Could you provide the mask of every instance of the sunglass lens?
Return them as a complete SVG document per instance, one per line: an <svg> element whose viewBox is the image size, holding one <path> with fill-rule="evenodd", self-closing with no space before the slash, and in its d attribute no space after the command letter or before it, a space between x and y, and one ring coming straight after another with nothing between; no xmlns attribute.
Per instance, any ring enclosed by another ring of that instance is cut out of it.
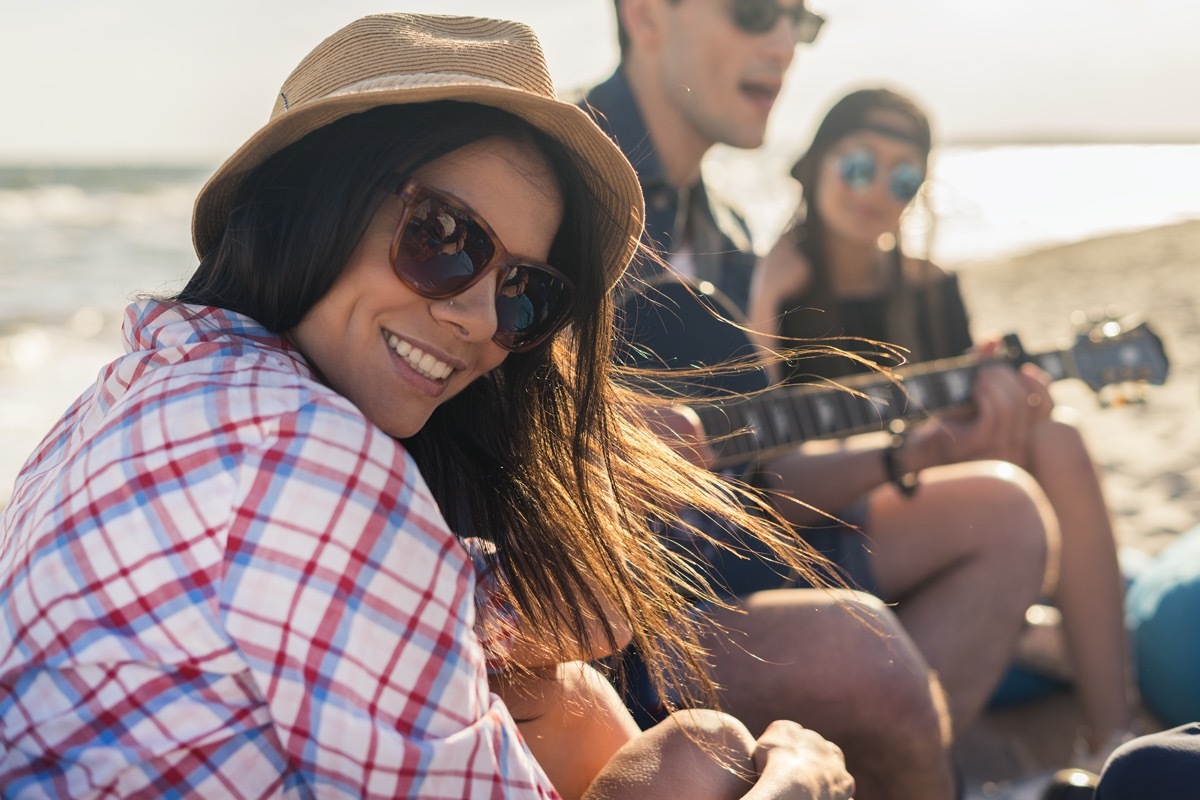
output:
<svg viewBox="0 0 1200 800"><path fill-rule="evenodd" d="M906 202L911 201L917 194L924 180L924 174L916 165L906 162L897 165L892 171L889 183L889 190L891 194L897 201Z"/></svg>
<svg viewBox="0 0 1200 800"><path fill-rule="evenodd" d="M517 264L507 267L496 301L497 317L496 341L506 348L519 351L533 346L558 327L567 314L570 304L570 288L558 276L532 265Z"/></svg>
<svg viewBox="0 0 1200 800"><path fill-rule="evenodd" d="M782 13L781 9L776 0L735 0L733 7L733 19L738 28L748 33L757 34L765 33L773 29Z"/></svg>
<svg viewBox="0 0 1200 800"><path fill-rule="evenodd" d="M416 292L431 299L447 298L464 291L490 269L496 256L497 246L490 233L471 213L418 189L410 199L402 232L395 245L395 270L398 276ZM519 352L533 348L562 324L570 310L572 290L568 282L552 269L518 261L501 267L503 274L496 299L497 327L494 341L506 349Z"/></svg>
<svg viewBox="0 0 1200 800"><path fill-rule="evenodd" d="M434 198L424 197L411 207L408 221L397 250L396 268L418 292L431 297L447 297L457 293L470 284L478 272L491 262L495 247L487 233L464 212Z"/></svg>
<svg viewBox="0 0 1200 800"><path fill-rule="evenodd" d="M844 184L853 191L858 192L864 191L871 186L875 179L876 163L874 156L866 151L856 151L844 154L838 159L837 166L839 175Z"/></svg>

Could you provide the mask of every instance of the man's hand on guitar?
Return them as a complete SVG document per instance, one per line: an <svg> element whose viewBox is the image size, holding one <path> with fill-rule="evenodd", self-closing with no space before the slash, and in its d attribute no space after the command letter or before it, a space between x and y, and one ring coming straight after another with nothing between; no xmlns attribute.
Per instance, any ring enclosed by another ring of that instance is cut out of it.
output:
<svg viewBox="0 0 1200 800"><path fill-rule="evenodd" d="M702 422L694 410L684 405L674 405L655 409L646 419L652 430L678 453L690 462L707 469L711 466L715 458L715 454L707 442Z"/></svg>
<svg viewBox="0 0 1200 800"><path fill-rule="evenodd" d="M982 360L973 385L974 411L922 425L913 449L921 462L952 463L980 459L998 459L1027 467L1030 438L1036 434L1036 427L1050 419L1055 404L1049 390L1050 377L1033 363L1016 368L1003 361L988 362L999 350L1000 342L988 342L976 349Z"/></svg>

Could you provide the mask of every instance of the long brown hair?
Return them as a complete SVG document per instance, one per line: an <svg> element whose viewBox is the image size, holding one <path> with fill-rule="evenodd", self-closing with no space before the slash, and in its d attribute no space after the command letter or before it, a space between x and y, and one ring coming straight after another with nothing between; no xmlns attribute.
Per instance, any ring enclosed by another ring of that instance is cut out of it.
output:
<svg viewBox="0 0 1200 800"><path fill-rule="evenodd" d="M444 102L373 110L332 123L276 154L247 179L224 233L176 301L222 306L244 313L279 333L297 324L334 282L395 178L474 141L499 135L536 148L549 163L564 202L564 217L548 258L571 277L577 289L570 327L528 353L510 354L501 366L437 409L420 432L405 441L452 529L461 536L476 535L495 543L496 572L528 631L536 631L548 659L573 660L595 649L588 618L599 620L609 648L619 643L606 608L627 622L658 686L698 687L708 701L713 696L688 608L697 598L716 600L693 565L666 545L651 522L676 520L678 508L693 507L710 516L726 518L776 551L782 567L807 572L806 551L783 529L781 521L758 494L688 463L663 444L644 422L646 413L661 402L618 378L613 362L614 310L601 253L599 226L618 225L589 187L604 183L583 178L589 166L521 120L496 109Z"/></svg>

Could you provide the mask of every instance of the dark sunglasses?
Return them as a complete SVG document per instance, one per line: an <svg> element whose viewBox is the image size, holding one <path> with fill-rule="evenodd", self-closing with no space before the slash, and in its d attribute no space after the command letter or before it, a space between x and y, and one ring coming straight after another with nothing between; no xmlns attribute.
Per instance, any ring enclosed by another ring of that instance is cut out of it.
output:
<svg viewBox="0 0 1200 800"><path fill-rule="evenodd" d="M391 243L390 258L396 275L417 294L430 299L445 299L465 291L497 267L503 269L496 296L497 329L492 341L510 352L524 352L537 346L566 323L571 308L574 286L563 273L548 265L515 257L508 252L488 225L462 202L408 179L395 190L405 206Z"/></svg>
<svg viewBox="0 0 1200 800"><path fill-rule="evenodd" d="M848 188L859 193L866 191L874 184L879 167L876 156L870 150L852 150L836 156L833 162L839 177ZM917 195L925 179L925 174L916 164L906 161L893 167L888 177L887 184L889 193L897 202L908 203Z"/></svg>
<svg viewBox="0 0 1200 800"><path fill-rule="evenodd" d="M795 44L808 44L815 41L825 21L823 17L805 7L802 3L789 7L782 7L777 0L733 0L732 9L732 17L736 26L744 32L752 34L764 34L774 29L782 15L790 17Z"/></svg>

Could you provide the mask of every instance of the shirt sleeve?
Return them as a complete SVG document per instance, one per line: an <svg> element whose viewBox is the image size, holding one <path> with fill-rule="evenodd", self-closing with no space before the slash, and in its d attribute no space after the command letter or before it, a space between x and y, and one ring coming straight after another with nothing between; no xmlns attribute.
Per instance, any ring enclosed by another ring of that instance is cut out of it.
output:
<svg viewBox="0 0 1200 800"><path fill-rule="evenodd" d="M504 591L497 574L498 566L495 557L496 548L492 542L475 537L468 537L460 541L470 558L473 567L475 580L475 631L484 650L489 673L500 670L511 656L519 628L519 616L511 599Z"/></svg>
<svg viewBox="0 0 1200 800"><path fill-rule="evenodd" d="M246 455L228 541L219 609L224 627L250 667L286 757L318 795L415 798L556 797L553 789L528 751L505 707L487 689L483 652L474 631L474 583L469 559L448 530L412 459L397 442L350 411L316 404L271 422L261 447Z"/></svg>

